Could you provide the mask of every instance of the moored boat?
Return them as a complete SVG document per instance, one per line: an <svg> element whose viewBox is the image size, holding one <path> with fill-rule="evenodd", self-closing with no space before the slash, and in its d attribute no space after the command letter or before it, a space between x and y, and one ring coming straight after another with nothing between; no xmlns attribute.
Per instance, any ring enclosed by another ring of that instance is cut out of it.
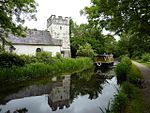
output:
<svg viewBox="0 0 150 113"><path fill-rule="evenodd" d="M113 66L114 60L113 55L111 54L97 54L96 56L95 65L98 67L108 67Z"/></svg>

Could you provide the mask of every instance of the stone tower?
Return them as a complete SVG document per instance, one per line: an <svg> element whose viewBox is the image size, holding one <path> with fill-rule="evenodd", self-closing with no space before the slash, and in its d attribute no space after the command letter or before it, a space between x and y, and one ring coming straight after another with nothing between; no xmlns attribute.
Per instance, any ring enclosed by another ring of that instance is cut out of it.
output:
<svg viewBox="0 0 150 113"><path fill-rule="evenodd" d="M65 57L71 57L70 46L69 31L69 18L67 17L64 18L61 16L56 17L55 15L51 15L47 20L47 29L50 33L52 37L53 38L57 39L61 39L62 41L61 54Z"/></svg>

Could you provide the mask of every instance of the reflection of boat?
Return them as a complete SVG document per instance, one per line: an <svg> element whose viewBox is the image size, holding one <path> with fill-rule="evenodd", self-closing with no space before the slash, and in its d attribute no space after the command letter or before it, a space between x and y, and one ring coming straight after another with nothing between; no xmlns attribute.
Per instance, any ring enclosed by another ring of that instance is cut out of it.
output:
<svg viewBox="0 0 150 113"><path fill-rule="evenodd" d="M104 70L96 69L98 70L94 70L96 71L95 75L97 76L94 76L98 79L110 79L115 75L113 75L107 72L110 70Z"/></svg>
<svg viewBox="0 0 150 113"><path fill-rule="evenodd" d="M96 54L96 58L95 65L98 67L106 67L113 66L114 60L113 55L111 54L98 54L97 56Z"/></svg>

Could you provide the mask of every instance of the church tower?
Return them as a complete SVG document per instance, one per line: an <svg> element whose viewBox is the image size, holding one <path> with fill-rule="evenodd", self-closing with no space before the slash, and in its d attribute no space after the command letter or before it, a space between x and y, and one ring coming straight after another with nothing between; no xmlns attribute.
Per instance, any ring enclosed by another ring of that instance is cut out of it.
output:
<svg viewBox="0 0 150 113"><path fill-rule="evenodd" d="M69 31L69 20L71 20L67 17L64 18L61 16L56 17L55 15L51 15L47 20L47 29L50 33L52 37L53 38L62 40L61 54L65 57L71 57L70 46Z"/></svg>

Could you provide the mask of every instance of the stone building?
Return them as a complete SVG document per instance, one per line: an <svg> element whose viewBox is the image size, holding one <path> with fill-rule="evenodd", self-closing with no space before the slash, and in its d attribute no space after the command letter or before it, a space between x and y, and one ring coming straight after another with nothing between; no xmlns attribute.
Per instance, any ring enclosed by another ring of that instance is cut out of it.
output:
<svg viewBox="0 0 150 113"><path fill-rule="evenodd" d="M30 55L34 55L37 53L35 52L44 51L51 52L53 57L54 56L55 56L57 52L61 53L63 57L71 57L70 47L69 30L69 18L67 17L64 18L61 16L56 17L55 15L51 15L47 20L47 29L45 30L29 30L28 29L26 38L19 37L13 36L15 35L10 34L8 39L12 44L14 48L13 49L7 46L6 48L7 50L15 53L20 55L23 54Z"/></svg>

